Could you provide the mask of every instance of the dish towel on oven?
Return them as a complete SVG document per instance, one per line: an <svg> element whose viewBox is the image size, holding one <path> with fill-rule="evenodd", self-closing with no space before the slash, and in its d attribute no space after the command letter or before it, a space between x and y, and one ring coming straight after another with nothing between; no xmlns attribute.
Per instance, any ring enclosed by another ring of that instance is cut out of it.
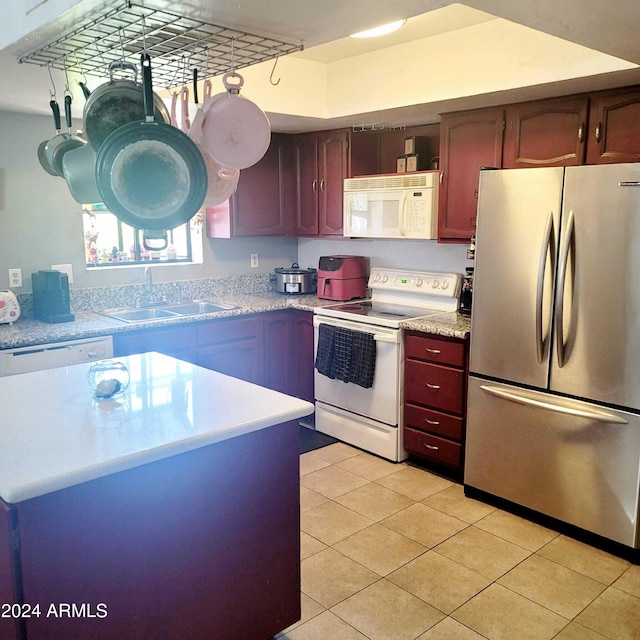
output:
<svg viewBox="0 0 640 640"><path fill-rule="evenodd" d="M320 325L319 330L315 368L321 373L331 378L353 383L365 388L370 388L373 384L376 359L376 346L373 334L327 325Z"/></svg>

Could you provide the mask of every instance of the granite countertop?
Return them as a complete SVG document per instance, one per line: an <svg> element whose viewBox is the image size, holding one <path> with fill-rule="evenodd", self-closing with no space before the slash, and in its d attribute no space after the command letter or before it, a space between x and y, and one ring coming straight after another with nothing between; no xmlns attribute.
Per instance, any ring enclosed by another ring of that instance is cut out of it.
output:
<svg viewBox="0 0 640 640"><path fill-rule="evenodd" d="M95 401L86 380L91 363L0 378L0 393L6 418L0 431L0 498L9 503L19 502L94 479L308 415L313 412L313 404L163 355L154 352L120 358L129 368L131 383L121 398ZM39 402L33 403L34 392Z"/></svg>
<svg viewBox="0 0 640 640"><path fill-rule="evenodd" d="M404 321L400 323L400 328L448 337L453 337L463 339L469 338L471 329L471 320L469 316L465 316L456 312L452 312L426 318L420 318Z"/></svg>
<svg viewBox="0 0 640 640"><path fill-rule="evenodd" d="M285 295L273 292L243 294L233 293L223 296L207 297L212 301L234 305L238 308L219 312L190 316L167 318L135 323L128 323L105 316L93 311L75 311L75 320L67 323L51 324L37 320L22 317L12 325L0 325L0 349L15 348L76 339L80 339L175 325L221 319L287 309L299 309L313 312L314 307L336 304L333 300L320 299L315 295ZM456 312L429 319L420 319L402 322L400 327L438 335L466 338L470 331L470 320Z"/></svg>

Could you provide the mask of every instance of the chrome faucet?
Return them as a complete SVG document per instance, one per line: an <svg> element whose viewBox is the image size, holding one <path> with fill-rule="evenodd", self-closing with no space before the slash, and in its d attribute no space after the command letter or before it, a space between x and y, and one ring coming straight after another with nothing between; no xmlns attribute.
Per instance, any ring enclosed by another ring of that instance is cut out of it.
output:
<svg viewBox="0 0 640 640"><path fill-rule="evenodd" d="M144 304L151 304L153 301L153 285L152 272L150 266L145 266L144 271L144 281L145 287L144 300Z"/></svg>

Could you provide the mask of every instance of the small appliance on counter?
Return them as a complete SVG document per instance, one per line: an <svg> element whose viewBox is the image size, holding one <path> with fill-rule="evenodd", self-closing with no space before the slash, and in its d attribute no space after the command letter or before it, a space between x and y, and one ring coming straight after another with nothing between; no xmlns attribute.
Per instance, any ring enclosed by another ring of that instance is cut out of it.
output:
<svg viewBox="0 0 640 640"><path fill-rule="evenodd" d="M341 301L366 297L367 273L367 258L362 256L335 255L337 256L323 256L319 258L317 298Z"/></svg>
<svg viewBox="0 0 640 640"><path fill-rule="evenodd" d="M69 283L67 274L56 270L40 270L32 274L33 308L36 319L49 323L57 323L74 321L75 317L70 311Z"/></svg>
<svg viewBox="0 0 640 640"><path fill-rule="evenodd" d="M17 299L14 293L9 290L2 290L0 293L0 324L13 323L20 317L20 307Z"/></svg>
<svg viewBox="0 0 640 640"><path fill-rule="evenodd" d="M280 267L274 269L274 274L270 275L270 280L274 283L275 291L284 294L311 294L316 293L318 277L316 269L310 268L305 269L299 267L298 263L293 263L290 268Z"/></svg>

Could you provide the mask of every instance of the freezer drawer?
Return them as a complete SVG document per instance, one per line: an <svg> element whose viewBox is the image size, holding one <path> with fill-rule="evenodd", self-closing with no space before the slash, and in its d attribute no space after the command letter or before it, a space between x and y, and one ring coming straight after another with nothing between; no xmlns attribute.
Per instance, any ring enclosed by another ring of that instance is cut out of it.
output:
<svg viewBox="0 0 640 640"><path fill-rule="evenodd" d="M588 403L484 380L471 376L469 383L466 450L464 478L465 484L634 548L640 548L638 528L638 494L640 479L640 416Z"/></svg>

